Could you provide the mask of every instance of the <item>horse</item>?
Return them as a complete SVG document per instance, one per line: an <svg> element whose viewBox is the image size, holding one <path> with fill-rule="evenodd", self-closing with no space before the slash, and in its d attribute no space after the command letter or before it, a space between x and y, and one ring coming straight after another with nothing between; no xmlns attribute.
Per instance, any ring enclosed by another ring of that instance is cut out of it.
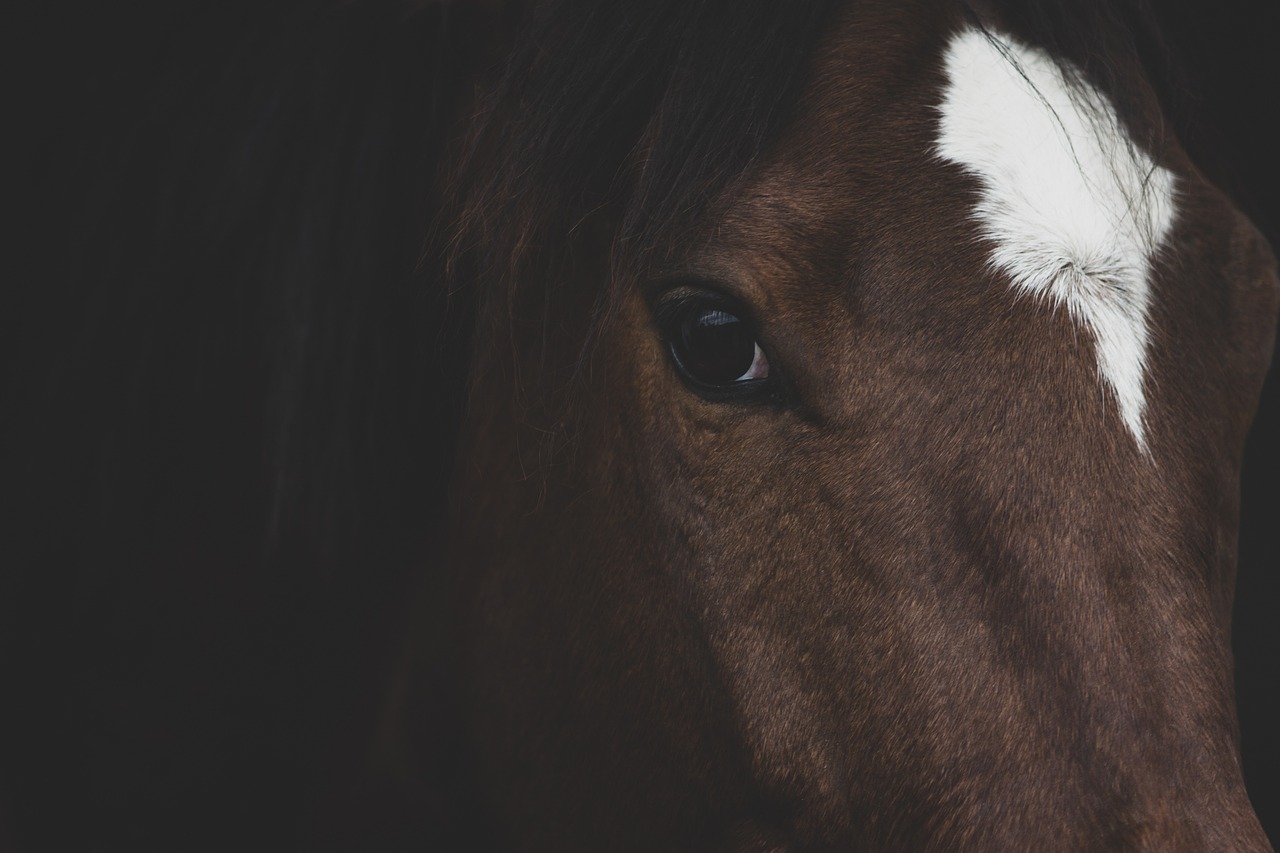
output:
<svg viewBox="0 0 1280 853"><path fill-rule="evenodd" d="M1181 80L1143 3L1045 0L546 3L344 6L341 26L289 9L280 28L140 100L125 140L162 139L82 167L94 184L48 195L48 211L75 197L83 243L27 305L14 350L41 378L13 385L23 413L6 422L8 542L28 570L4 593L25 636L50 638L12 679L29 696L5 728L45 734L4 748L10 831L31 848L79 837L50 819L65 799L85 810L107 843L374 849L661 850L1271 850L1244 786L1230 641L1242 454L1275 341L1280 280L1265 236L1199 166L1176 131ZM269 834L245 836L251 818L280 813ZM136 174L155 174L155 189L120 191Z"/></svg>

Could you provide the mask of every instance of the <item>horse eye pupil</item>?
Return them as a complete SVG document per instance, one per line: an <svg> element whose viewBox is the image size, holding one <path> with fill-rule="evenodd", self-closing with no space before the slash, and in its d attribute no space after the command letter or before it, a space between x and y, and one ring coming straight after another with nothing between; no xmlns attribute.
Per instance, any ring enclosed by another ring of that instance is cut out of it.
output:
<svg viewBox="0 0 1280 853"><path fill-rule="evenodd" d="M683 321L676 342L678 360L686 371L699 381L710 384L725 384L734 382L749 371L755 358L756 342L751 330L740 318L724 310L703 308L688 313Z"/></svg>

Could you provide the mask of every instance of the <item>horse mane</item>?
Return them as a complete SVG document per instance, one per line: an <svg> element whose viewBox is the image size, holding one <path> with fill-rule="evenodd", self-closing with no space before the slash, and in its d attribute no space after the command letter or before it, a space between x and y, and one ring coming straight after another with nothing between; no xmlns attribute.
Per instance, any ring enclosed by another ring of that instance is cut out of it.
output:
<svg viewBox="0 0 1280 853"><path fill-rule="evenodd" d="M453 187L461 206L456 230L508 268L518 265L518 256L553 227L570 228L599 208L626 196L620 236L650 248L694 219L713 194L738 175L779 137L805 80L804 69L835 4L827 0L789 9L774 3L714 1L694 4L670 1L648 4L542 3L534 9L525 38L487 99ZM517 233L507 232L514 213ZM630 158L639 162L628 172Z"/></svg>
<svg viewBox="0 0 1280 853"><path fill-rule="evenodd" d="M748 169L781 136L806 80L806 66L837 5L829 0L790 6L758 0L709 2L593 3L553 0L532 5L521 28L525 35L484 98L451 173L440 229L451 289L479 317L522 316L533 326L551 327L561 306L589 302L591 318L569 385L587 368L593 337L636 265L659 266L675 236L697 220L711 199ZM603 285L585 297L564 291L582 263L592 263L592 277ZM526 415L541 403L530 388L531 401L518 403ZM477 341L495 340L493 329L477 329Z"/></svg>

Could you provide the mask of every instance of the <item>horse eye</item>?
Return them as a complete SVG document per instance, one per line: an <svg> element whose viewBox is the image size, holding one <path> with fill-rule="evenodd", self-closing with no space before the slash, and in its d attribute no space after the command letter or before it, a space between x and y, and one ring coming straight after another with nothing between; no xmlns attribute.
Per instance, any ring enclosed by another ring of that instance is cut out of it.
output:
<svg viewBox="0 0 1280 853"><path fill-rule="evenodd" d="M770 373L768 360L758 341L754 328L732 306L697 298L683 299L666 311L666 336L676 368L696 385L716 390L767 379Z"/></svg>

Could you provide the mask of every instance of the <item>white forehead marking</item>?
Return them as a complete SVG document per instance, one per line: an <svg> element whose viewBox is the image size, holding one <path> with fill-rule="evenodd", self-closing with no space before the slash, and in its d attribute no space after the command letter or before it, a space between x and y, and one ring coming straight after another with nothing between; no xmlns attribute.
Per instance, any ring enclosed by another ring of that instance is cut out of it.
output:
<svg viewBox="0 0 1280 853"><path fill-rule="evenodd" d="M1070 315L1093 332L1100 375L1115 394L1124 421L1143 450L1144 374L1148 344L1149 264L1170 230L1175 215L1173 175L1129 142L1107 97L1085 84L1069 83L1046 52L968 28L951 39L944 62L949 81L941 107L939 155L978 176L983 190L974 210L984 235L992 244L991 264L1009 275L1017 291L1065 305Z"/></svg>

